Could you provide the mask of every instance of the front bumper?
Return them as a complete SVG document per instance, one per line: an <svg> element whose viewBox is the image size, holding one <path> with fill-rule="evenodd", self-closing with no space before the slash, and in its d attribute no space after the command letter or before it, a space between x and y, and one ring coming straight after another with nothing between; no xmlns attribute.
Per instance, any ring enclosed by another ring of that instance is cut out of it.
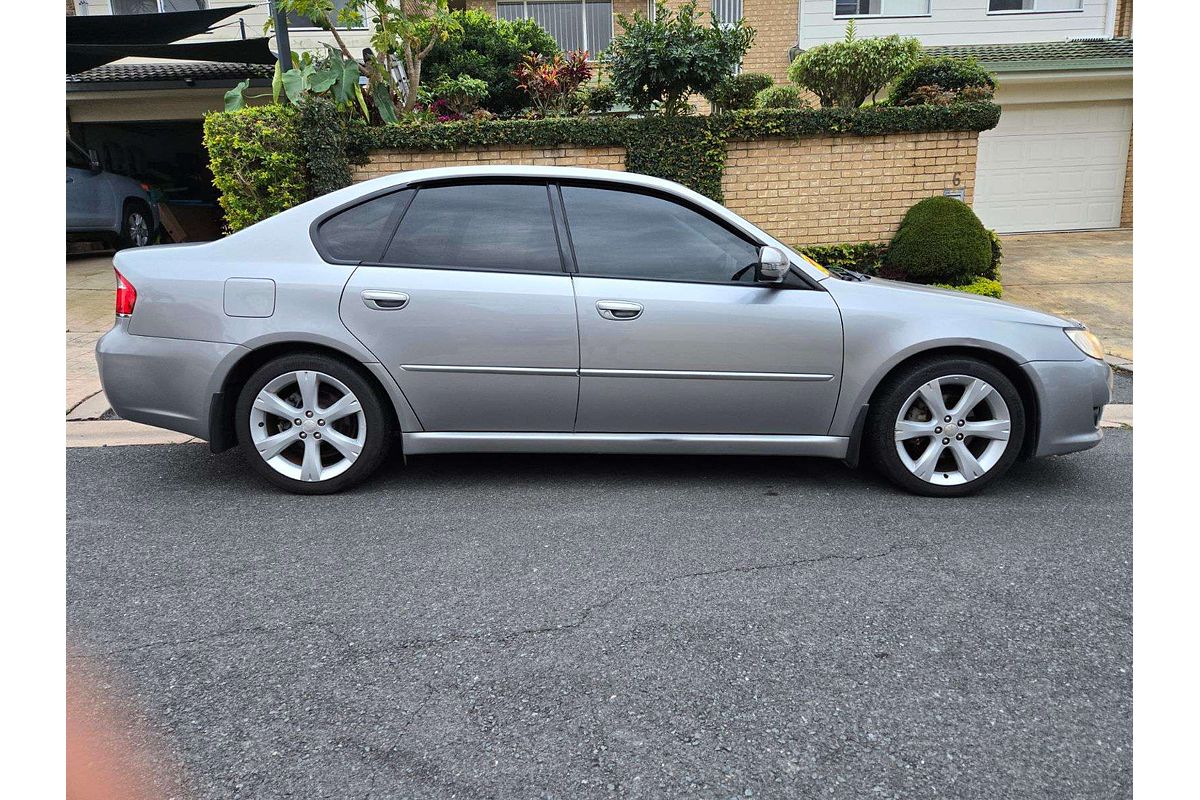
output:
<svg viewBox="0 0 1200 800"><path fill-rule="evenodd" d="M1033 455L1038 456L1058 455L1088 449L1098 444L1102 438L1099 422L1104 406L1110 401L1112 385L1112 370L1106 363L1090 358L1079 361L1037 361L1025 363L1022 368L1034 387L1038 400L1038 418L1039 428Z"/></svg>
<svg viewBox="0 0 1200 800"><path fill-rule="evenodd" d="M124 419L164 428L208 440L209 436L209 408L221 368L230 354L240 346L232 344L134 335L128 332L129 318L118 318L113 328L97 341L96 354L102 387L113 410Z"/></svg>

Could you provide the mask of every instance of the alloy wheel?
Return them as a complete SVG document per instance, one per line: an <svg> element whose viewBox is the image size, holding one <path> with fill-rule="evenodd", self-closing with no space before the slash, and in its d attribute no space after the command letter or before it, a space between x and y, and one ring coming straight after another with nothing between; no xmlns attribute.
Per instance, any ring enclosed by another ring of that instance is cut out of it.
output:
<svg viewBox="0 0 1200 800"><path fill-rule="evenodd" d="M138 211L134 211L129 214L127 221L127 233L130 243L134 246L139 247L147 245L150 237L149 230L149 226L144 216Z"/></svg>
<svg viewBox="0 0 1200 800"><path fill-rule="evenodd" d="M254 447L267 464L286 477L307 482L325 481L340 475L352 466L361 454L366 441L366 417L359 400L344 383L325 373L311 370L286 372L269 381L257 395L251 407L249 425Z"/></svg>
<svg viewBox="0 0 1200 800"><path fill-rule="evenodd" d="M1007 449L1011 431L1010 411L1002 396L991 384L977 377L958 374L936 378L920 386L902 405L895 424L895 447L902 463L914 476L928 483L942 485L960 485L980 478L998 463Z"/></svg>

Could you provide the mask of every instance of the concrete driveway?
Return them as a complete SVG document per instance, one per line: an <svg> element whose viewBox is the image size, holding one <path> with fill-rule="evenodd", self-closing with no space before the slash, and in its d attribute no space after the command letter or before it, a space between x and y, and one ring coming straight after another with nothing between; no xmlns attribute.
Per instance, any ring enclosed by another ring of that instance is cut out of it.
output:
<svg viewBox="0 0 1200 800"><path fill-rule="evenodd" d="M1109 354L1125 361L1133 362L1133 332L1132 319L1133 295L1132 230L1092 232L1008 235L1002 237L1004 253L1001 272L1005 300L1076 319L1088 325L1103 341Z"/></svg>

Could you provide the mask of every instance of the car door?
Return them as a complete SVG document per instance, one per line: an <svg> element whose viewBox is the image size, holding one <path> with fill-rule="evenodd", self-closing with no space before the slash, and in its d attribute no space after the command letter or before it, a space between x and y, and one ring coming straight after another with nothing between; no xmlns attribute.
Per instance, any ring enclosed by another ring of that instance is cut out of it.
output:
<svg viewBox="0 0 1200 800"><path fill-rule="evenodd" d="M66 222L68 230L81 230L94 229L103 225L106 221L103 217L103 199L109 192L106 178L103 172L93 171L90 156L80 148L67 139L66 146Z"/></svg>
<svg viewBox="0 0 1200 800"><path fill-rule="evenodd" d="M544 182L487 182L433 184L375 199L358 207L359 220L336 216L321 225L317 235L323 247L346 250L359 227L394 230L394 235L370 242L375 251L355 270L342 295L341 314L345 324L382 362L400 386L426 431L571 432L578 398L579 344L571 279L565 272L548 188Z"/></svg>
<svg viewBox="0 0 1200 800"><path fill-rule="evenodd" d="M582 379L576 431L735 434L827 434L837 400L842 362L842 330L839 310L826 292L794 274L781 286L754 283L758 244L718 218L669 195L613 186L562 184L561 192L577 273L573 278L579 322Z"/></svg>

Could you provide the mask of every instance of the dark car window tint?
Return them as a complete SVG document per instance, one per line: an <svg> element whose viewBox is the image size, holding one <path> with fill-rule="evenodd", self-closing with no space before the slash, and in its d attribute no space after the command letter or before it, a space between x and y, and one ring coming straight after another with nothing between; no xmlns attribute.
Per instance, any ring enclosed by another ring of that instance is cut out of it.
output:
<svg viewBox="0 0 1200 800"><path fill-rule="evenodd" d="M348 209L330 218L321 224L318 234L327 257L343 261L376 261L392 231L389 221L399 205L406 202L413 192L406 190L378 197Z"/></svg>
<svg viewBox="0 0 1200 800"><path fill-rule="evenodd" d="M754 280L753 264L757 263L757 247L710 218L688 207L654 195L618 190L564 186L562 190L572 242L580 274L674 281L727 282L734 280L749 282Z"/></svg>
<svg viewBox="0 0 1200 800"><path fill-rule="evenodd" d="M542 272L561 272L561 263L546 186L532 184L474 184L420 188L384 257L385 263L410 266Z"/></svg>

